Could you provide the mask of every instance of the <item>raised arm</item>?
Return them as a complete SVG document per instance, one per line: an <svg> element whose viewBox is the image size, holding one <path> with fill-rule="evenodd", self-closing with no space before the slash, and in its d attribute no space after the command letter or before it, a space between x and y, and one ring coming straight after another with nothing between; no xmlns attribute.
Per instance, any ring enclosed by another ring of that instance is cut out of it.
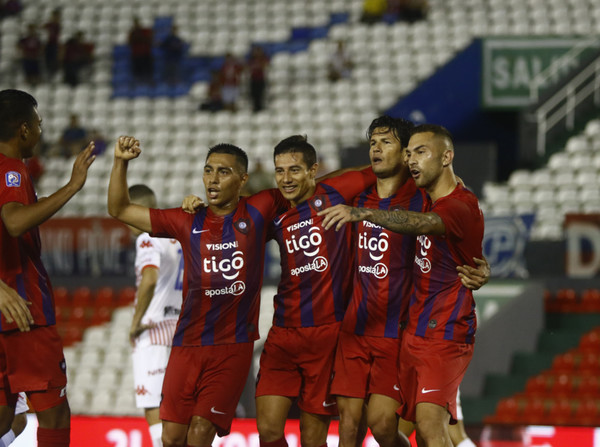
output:
<svg viewBox="0 0 600 447"><path fill-rule="evenodd" d="M122 136L118 138L115 146L113 167L111 173L108 191L108 212L113 217L144 232L152 232L150 217L149 208L139 205L130 203L126 174L129 161L138 157L141 153L138 140L133 137Z"/></svg>
<svg viewBox="0 0 600 447"><path fill-rule="evenodd" d="M16 202L10 202L3 205L0 213L4 224L11 237L18 237L46 221L51 217L59 210L82 188L86 181L88 169L95 159L95 157L92 153L94 146L92 141L83 151L79 153L74 162L70 179L68 183L54 193L44 199L28 205Z"/></svg>
<svg viewBox="0 0 600 447"><path fill-rule="evenodd" d="M445 226L441 218L435 213L431 212L425 213L402 210L391 211L352 207L345 205L337 205L319 212L318 216L324 216L323 227L328 229L335 225L336 232L342 228L344 224L351 222L356 222L366 220L398 233L413 235L441 235L445 233Z"/></svg>

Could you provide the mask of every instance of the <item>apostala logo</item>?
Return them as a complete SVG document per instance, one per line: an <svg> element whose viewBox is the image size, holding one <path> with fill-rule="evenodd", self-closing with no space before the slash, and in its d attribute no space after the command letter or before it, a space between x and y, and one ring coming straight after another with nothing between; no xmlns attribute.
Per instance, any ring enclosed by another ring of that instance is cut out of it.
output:
<svg viewBox="0 0 600 447"><path fill-rule="evenodd" d="M328 262L326 258L322 256L317 257L311 262L302 266L295 268L291 270L291 276L298 276L302 273L313 271L321 272L325 271L328 267Z"/></svg>
<svg viewBox="0 0 600 447"><path fill-rule="evenodd" d="M213 296L230 295L238 296L244 293L246 289L245 283L242 281L236 281L230 286L217 289L209 289L205 290L205 295L212 298Z"/></svg>
<svg viewBox="0 0 600 447"><path fill-rule="evenodd" d="M364 266L362 265L358 267L359 273L373 274L376 278L380 279L384 279L388 274L388 268L385 264L381 263L377 263L376 265L372 266Z"/></svg>

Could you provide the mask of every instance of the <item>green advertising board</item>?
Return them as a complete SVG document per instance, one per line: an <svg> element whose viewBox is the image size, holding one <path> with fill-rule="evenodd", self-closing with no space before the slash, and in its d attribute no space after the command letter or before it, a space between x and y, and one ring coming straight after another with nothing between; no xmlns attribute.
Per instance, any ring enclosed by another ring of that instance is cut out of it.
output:
<svg viewBox="0 0 600 447"><path fill-rule="evenodd" d="M595 39L543 37L497 37L484 39L483 45L482 82L482 103L485 108L518 108L529 105L531 101L530 97L532 81L543 71L548 72L548 68L573 49L568 57L564 57L564 63L549 77L540 85L541 89L556 85L564 75L577 66L586 58L599 49L600 43Z"/></svg>

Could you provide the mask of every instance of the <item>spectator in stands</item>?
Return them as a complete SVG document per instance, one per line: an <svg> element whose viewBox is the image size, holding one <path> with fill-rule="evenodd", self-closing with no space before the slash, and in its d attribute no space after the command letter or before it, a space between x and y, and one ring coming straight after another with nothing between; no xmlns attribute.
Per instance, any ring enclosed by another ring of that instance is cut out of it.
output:
<svg viewBox="0 0 600 447"><path fill-rule="evenodd" d="M129 32L128 41L131 53L131 63L132 73L136 81L150 84L153 80L154 70L154 63L152 51L153 47L153 32L151 28L143 27L139 19L136 16L133 20L133 25Z"/></svg>
<svg viewBox="0 0 600 447"><path fill-rule="evenodd" d="M27 28L27 33L18 42L18 48L21 54L21 59L26 81L30 84L35 85L39 82L41 73L40 62L43 46L42 42L38 34L37 27L34 23L30 23Z"/></svg>
<svg viewBox="0 0 600 447"><path fill-rule="evenodd" d="M205 102L201 103L200 110L204 110L208 111L215 112L219 111L223 109L222 86L221 80L218 72L214 71L211 74L211 79L208 85L207 90L207 94Z"/></svg>
<svg viewBox="0 0 600 447"><path fill-rule="evenodd" d="M22 11L23 7L22 3L18 0L9 0L5 2L0 0L0 15L2 18L5 17L13 16L18 14Z"/></svg>
<svg viewBox="0 0 600 447"><path fill-rule="evenodd" d="M63 131L60 139L57 145L52 151L52 155L57 155L65 157L69 157L77 155L86 144L88 140L87 138L87 130L79 124L79 116L76 114L71 114L69 125Z"/></svg>
<svg viewBox="0 0 600 447"><path fill-rule="evenodd" d="M185 42L178 34L177 27L173 24L169 33L160 45L164 56L163 79L170 84L175 85L181 81L181 76L182 62L185 52Z"/></svg>
<svg viewBox="0 0 600 447"><path fill-rule="evenodd" d="M348 78L351 76L351 71L353 67L353 62L346 50L344 42L340 40L338 40L336 50L332 54L329 61L329 81L335 82L341 79Z"/></svg>
<svg viewBox="0 0 600 447"><path fill-rule="evenodd" d="M231 53L226 53L225 60L219 72L219 74L221 85L221 92L223 104L225 108L231 111L236 111L240 84L243 71L243 67L235 56Z"/></svg>
<svg viewBox="0 0 600 447"><path fill-rule="evenodd" d="M254 45L247 63L247 67L249 72L250 90L250 94L254 113L263 110L264 106L264 99L266 88L266 80L267 76L266 72L269 64L269 59L261 46Z"/></svg>
<svg viewBox="0 0 600 447"><path fill-rule="evenodd" d="M386 11L387 7L387 0L364 0L363 5L363 10L361 18L361 22L368 24L372 24L380 21Z"/></svg>
<svg viewBox="0 0 600 447"><path fill-rule="evenodd" d="M398 19L412 23L416 21L425 19L427 15L429 9L429 5L427 0L394 0L399 4L398 11Z"/></svg>
<svg viewBox="0 0 600 447"><path fill-rule="evenodd" d="M52 79L58 70L59 66L59 52L60 42L59 42L61 30L61 10L57 8L52 11L50 19L43 26L47 34L44 50L45 67L48 79Z"/></svg>
<svg viewBox="0 0 600 447"><path fill-rule="evenodd" d="M79 78L81 70L92 61L92 57L94 45L83 40L83 32L77 31L64 45L63 65L64 71L64 81L71 86L75 86L79 84Z"/></svg>

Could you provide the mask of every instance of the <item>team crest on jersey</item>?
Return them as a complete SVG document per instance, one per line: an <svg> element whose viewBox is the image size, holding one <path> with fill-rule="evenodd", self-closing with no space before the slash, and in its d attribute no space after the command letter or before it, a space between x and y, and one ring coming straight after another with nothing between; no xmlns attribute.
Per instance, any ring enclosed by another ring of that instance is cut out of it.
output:
<svg viewBox="0 0 600 447"><path fill-rule="evenodd" d="M243 234L247 234L249 232L250 228L250 223L249 219L240 219L235 222L234 221L234 226L237 230Z"/></svg>
<svg viewBox="0 0 600 447"><path fill-rule="evenodd" d="M5 174L5 178L6 186L9 187L20 187L21 183L21 174L17 172L13 171L10 171Z"/></svg>
<svg viewBox="0 0 600 447"><path fill-rule="evenodd" d="M318 211L320 211L324 209L325 205L325 198L323 195L319 195L314 197L311 201L311 206Z"/></svg>

